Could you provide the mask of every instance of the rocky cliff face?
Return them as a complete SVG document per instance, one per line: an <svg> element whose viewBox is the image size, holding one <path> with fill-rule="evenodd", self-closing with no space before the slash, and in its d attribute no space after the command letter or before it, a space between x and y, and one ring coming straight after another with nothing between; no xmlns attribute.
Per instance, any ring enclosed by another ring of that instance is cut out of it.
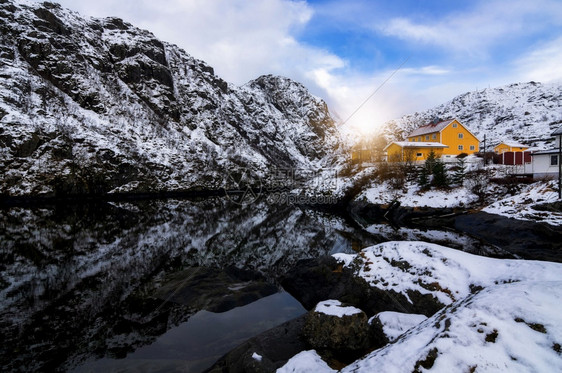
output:
<svg viewBox="0 0 562 373"><path fill-rule="evenodd" d="M14 196L197 190L227 188L233 186L225 175L238 169L251 168L251 180L263 180L276 168L317 168L333 166L343 148L333 121L324 102L313 96L300 84L282 77L263 76L241 87L233 86L215 75L212 67L192 57L177 46L156 39L154 35L116 18L86 19L53 3L32 4L7 0L0 0L0 171L0 195Z"/></svg>
<svg viewBox="0 0 562 373"><path fill-rule="evenodd" d="M457 118L482 140L486 135L489 146L504 140L514 140L542 148L548 148L552 142L550 135L554 130L562 125L562 84L544 84L533 82L511 84L506 86L470 92L457 96L450 101L429 110L404 116L397 120L386 123L384 130L385 137L392 141L402 139L415 128L428 123L435 118Z"/></svg>

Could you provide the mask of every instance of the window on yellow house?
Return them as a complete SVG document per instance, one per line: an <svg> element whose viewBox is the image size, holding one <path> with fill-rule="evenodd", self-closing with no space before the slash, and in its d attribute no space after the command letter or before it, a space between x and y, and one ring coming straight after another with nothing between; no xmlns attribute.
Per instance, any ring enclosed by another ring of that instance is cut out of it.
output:
<svg viewBox="0 0 562 373"><path fill-rule="evenodd" d="M455 128L457 128L457 123L453 123L452 127Z"/></svg>
<svg viewBox="0 0 562 373"><path fill-rule="evenodd" d="M421 157L424 155L422 153L418 153L417 152L416 157Z"/></svg>
<svg viewBox="0 0 562 373"><path fill-rule="evenodd" d="M464 150L463 145L458 145L458 150L463 150L463 148Z"/></svg>
<svg viewBox="0 0 562 373"><path fill-rule="evenodd" d="M461 139L464 137L463 133L458 133L458 138Z"/></svg>
<svg viewBox="0 0 562 373"><path fill-rule="evenodd" d="M429 141L430 137L429 135L426 135L425 138L426 141Z"/></svg>
<svg viewBox="0 0 562 373"><path fill-rule="evenodd" d="M435 134L433 134L432 137L432 139L436 140L437 139L437 135Z"/></svg>
<svg viewBox="0 0 562 373"><path fill-rule="evenodd" d="M418 138L419 143L420 142L422 141L422 137L420 135Z"/></svg>
<svg viewBox="0 0 562 373"><path fill-rule="evenodd" d="M475 146L474 145L470 145L470 150L473 151L475 150Z"/></svg>

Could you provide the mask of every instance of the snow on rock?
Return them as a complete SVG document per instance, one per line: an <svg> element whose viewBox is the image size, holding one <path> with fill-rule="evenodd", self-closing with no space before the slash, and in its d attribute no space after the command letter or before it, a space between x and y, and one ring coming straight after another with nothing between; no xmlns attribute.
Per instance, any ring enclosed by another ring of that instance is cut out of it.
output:
<svg viewBox="0 0 562 373"><path fill-rule="evenodd" d="M255 352L252 354L252 358L257 361L260 362L261 362L263 358L264 357L260 355Z"/></svg>
<svg viewBox="0 0 562 373"><path fill-rule="evenodd" d="M390 342L395 340L406 331L416 326L428 318L424 315L416 314L411 314L389 311L381 312L374 316L369 320L370 324L375 318L379 320L382 326L384 333Z"/></svg>
<svg viewBox="0 0 562 373"><path fill-rule="evenodd" d="M562 314L559 310L559 300L562 296L562 281L523 281L492 286L458 301L445 308L427 320L410 330L396 341L374 352L344 368L341 372L370 372L377 371L391 373L418 371L453 372L471 371L484 372L508 371L513 372L547 372L562 371Z"/></svg>
<svg viewBox="0 0 562 373"><path fill-rule="evenodd" d="M419 186L414 183L410 183L403 189L397 190L391 187L386 181L366 189L359 194L356 199L364 199L369 202L375 204L387 204L393 201L398 201L402 206L415 207L450 208L467 206L476 201L478 197L464 187L450 190L435 190L421 191Z"/></svg>
<svg viewBox="0 0 562 373"><path fill-rule="evenodd" d="M341 317L354 315L363 312L359 309L351 306L343 306L341 302L337 300L324 300L326 301L319 302L313 311L320 313L331 316Z"/></svg>
<svg viewBox="0 0 562 373"><path fill-rule="evenodd" d="M254 185L274 179L276 169L301 169L314 171L340 163L346 152L326 103L310 94L303 85L286 78L269 75L262 76L240 87L229 84L214 74L213 68L191 56L177 46L158 40L152 33L137 28L117 18L85 18L56 4L5 0L0 2L0 162L0 195L21 196L176 191L231 188L239 187L234 181L247 169L248 184Z"/></svg>
<svg viewBox="0 0 562 373"><path fill-rule="evenodd" d="M338 254L336 258L355 270L357 276L361 277L373 287L402 294L409 300L408 292L413 291L423 294L429 294L445 305L466 297L477 289L497 284L524 281L562 281L562 265L558 263L509 259L497 259L478 256L430 243L411 241L392 241L369 247L356 254Z"/></svg>
<svg viewBox="0 0 562 373"><path fill-rule="evenodd" d="M392 312L380 312L369 321L378 320L391 343L372 352L342 369L341 372L397 372L429 371L442 372L473 371L545 372L562 371L562 315L559 311L559 300L562 296L562 264L548 262L490 258L477 256L438 245L423 242L395 241L369 247L356 254L336 254L335 258L372 286L382 290L393 291L407 297L411 290L434 296L445 306L430 317ZM314 351L307 351L293 357L279 372L331 371Z"/></svg>
<svg viewBox="0 0 562 373"><path fill-rule="evenodd" d="M332 369L331 369L326 362L323 361L316 351L311 350L301 352L290 359L283 367L280 368L275 372L280 373L302 373L306 372L323 373L332 373L337 371Z"/></svg>
<svg viewBox="0 0 562 373"><path fill-rule="evenodd" d="M541 208L540 204L556 202L558 199L557 185L556 181L550 181L546 183L542 182L535 183L528 186L520 193L500 200L486 207L482 211L493 214L500 215L521 220L537 221L544 222L554 225L562 225L562 212L556 211L550 211L547 209Z"/></svg>

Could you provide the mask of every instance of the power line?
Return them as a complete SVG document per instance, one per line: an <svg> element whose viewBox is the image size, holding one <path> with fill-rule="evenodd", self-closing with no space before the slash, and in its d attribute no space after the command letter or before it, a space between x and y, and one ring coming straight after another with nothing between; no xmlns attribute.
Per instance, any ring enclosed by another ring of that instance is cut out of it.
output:
<svg viewBox="0 0 562 373"><path fill-rule="evenodd" d="M372 94L368 96L346 120L342 122L342 125L348 122L365 104L383 87L406 63L410 58L412 56L408 56L391 74L388 78L381 83Z"/></svg>

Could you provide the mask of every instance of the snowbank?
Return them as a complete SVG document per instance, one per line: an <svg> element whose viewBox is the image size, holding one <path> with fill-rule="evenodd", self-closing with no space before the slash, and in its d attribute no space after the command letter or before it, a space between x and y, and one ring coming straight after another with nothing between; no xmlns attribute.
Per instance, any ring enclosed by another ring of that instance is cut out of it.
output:
<svg viewBox="0 0 562 373"><path fill-rule="evenodd" d="M562 371L562 358L560 350L562 341L562 315L559 311L559 300L562 296L562 282L526 282L497 285L470 296L451 305L408 332L395 342L374 352L343 369L342 372L406 372L417 370L421 367L434 372L465 372L469 371L490 372L504 371L509 372L547 372Z"/></svg>
<svg viewBox="0 0 562 373"><path fill-rule="evenodd" d="M369 322L376 318L382 323L383 331L386 336L391 342L395 340L406 331L416 326L427 319L426 315L415 314L411 314L389 311L379 313L369 320Z"/></svg>
<svg viewBox="0 0 562 373"><path fill-rule="evenodd" d="M521 193L500 200L483 209L484 212L500 215L521 220L539 221L548 223L552 225L562 225L562 212L550 211L541 211L534 208L538 205L545 203L550 203L558 200L558 192L555 190L556 186L556 181L550 181L546 183L542 182L535 183L526 187Z"/></svg>
<svg viewBox="0 0 562 373"><path fill-rule="evenodd" d="M313 350L308 351L304 351L296 355L292 358L282 367L275 372L280 373L289 373L304 372L327 373L337 372L330 368L327 363L323 361L319 355Z"/></svg>
<svg viewBox="0 0 562 373"><path fill-rule="evenodd" d="M399 201L402 206L415 207L447 208L464 207L476 201L478 197L465 188L456 188L448 191L438 190L421 191L418 185L409 182L406 188L406 193L401 190L397 191L391 188L389 184L385 182L374 186L365 190L356 197L358 199L364 199L373 204L387 204L395 200Z"/></svg>
<svg viewBox="0 0 562 373"><path fill-rule="evenodd" d="M425 294L430 294L446 305L468 296L477 287L487 287L495 284L525 281L562 281L562 264L556 263L510 259L496 259L474 255L431 243L412 241L396 241L384 243L366 248L358 254L338 254L335 258L356 269L356 274L366 280L371 286L384 290L393 290L409 299L408 292L415 291Z"/></svg>
<svg viewBox="0 0 562 373"><path fill-rule="evenodd" d="M357 254L338 254L333 256L374 287L384 290L392 290L407 297L410 291L430 294L446 306L427 320L421 315L409 315L392 312L382 312L375 316L381 321L385 333L393 342L373 352L344 368L341 372L481 371L540 372L562 371L562 315L559 311L559 301L562 297L562 264L557 263L481 257L438 245L423 242L398 241L384 243L367 248ZM314 351L305 351L292 359L277 372L333 372Z"/></svg>

